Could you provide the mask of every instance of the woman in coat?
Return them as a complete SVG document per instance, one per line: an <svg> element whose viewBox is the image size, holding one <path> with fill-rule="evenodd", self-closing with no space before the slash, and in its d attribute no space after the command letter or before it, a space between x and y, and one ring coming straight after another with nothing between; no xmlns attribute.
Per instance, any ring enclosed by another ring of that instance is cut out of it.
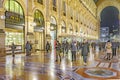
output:
<svg viewBox="0 0 120 80"><path fill-rule="evenodd" d="M105 46L107 56L107 60L111 60L110 59L112 55L112 42L111 44L110 40L108 40Z"/></svg>

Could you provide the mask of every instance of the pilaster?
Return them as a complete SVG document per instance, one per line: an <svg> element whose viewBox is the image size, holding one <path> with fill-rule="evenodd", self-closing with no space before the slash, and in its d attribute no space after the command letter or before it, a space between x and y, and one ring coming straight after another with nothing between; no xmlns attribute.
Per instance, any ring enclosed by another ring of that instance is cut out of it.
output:
<svg viewBox="0 0 120 80"><path fill-rule="evenodd" d="M0 8L0 56L5 56L6 55L5 50L5 34L4 30L5 26L5 15L4 14L5 12L3 8Z"/></svg>
<svg viewBox="0 0 120 80"><path fill-rule="evenodd" d="M33 53L35 51L34 46L35 39L34 36L34 28L33 17L29 15L30 16L25 16L25 43L28 41L30 41L31 44L33 44L32 47Z"/></svg>

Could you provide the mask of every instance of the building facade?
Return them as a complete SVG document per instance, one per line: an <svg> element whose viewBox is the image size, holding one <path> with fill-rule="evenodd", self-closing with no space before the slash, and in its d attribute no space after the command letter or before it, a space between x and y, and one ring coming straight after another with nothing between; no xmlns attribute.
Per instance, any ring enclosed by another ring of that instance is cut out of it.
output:
<svg viewBox="0 0 120 80"><path fill-rule="evenodd" d="M0 3L0 45L3 45L0 47L0 51L3 51L0 55L5 55L4 51L8 51L10 50L9 46L14 42L17 46L18 52L21 51L25 52L24 51L26 41L30 41L33 45L33 52L35 52L37 50L45 50L45 45L46 41L50 41L52 45L56 39L61 41L65 39L67 39L70 41L75 37L76 40L82 41L82 39L98 39L99 35L99 22L96 17L97 17L96 12L96 8L97 8L95 4L92 0L49 0L1 0Z"/></svg>

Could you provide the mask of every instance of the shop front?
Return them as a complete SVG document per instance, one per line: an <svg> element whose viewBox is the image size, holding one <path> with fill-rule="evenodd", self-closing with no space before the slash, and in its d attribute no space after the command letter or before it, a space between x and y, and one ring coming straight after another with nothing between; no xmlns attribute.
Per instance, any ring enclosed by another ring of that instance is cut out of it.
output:
<svg viewBox="0 0 120 80"><path fill-rule="evenodd" d="M25 25L24 27L25 21L24 12L22 7L17 1L13 0L8 0L7 2L6 0L5 7L6 11L5 12L5 36L6 34L5 43L6 53L11 53L11 46L13 42L16 46L16 48L15 52L21 52L19 53L24 52L24 29Z"/></svg>
<svg viewBox="0 0 120 80"><path fill-rule="evenodd" d="M34 21L36 25L35 25L34 29L35 43L35 51L38 51L45 50L45 30L44 32L45 27L43 26L45 26L44 17L41 11L37 10L36 10L34 14Z"/></svg>

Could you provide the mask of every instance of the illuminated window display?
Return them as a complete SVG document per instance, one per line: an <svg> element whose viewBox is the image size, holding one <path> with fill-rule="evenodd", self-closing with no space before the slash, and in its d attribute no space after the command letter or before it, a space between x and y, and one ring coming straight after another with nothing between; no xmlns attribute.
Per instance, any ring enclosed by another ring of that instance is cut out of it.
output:
<svg viewBox="0 0 120 80"><path fill-rule="evenodd" d="M13 32L6 32L6 43L4 44L8 45L11 45L14 41L14 44L18 45L22 45L23 41L24 43L23 38L23 33Z"/></svg>
<svg viewBox="0 0 120 80"><path fill-rule="evenodd" d="M10 46L13 42L16 46L16 52L22 52L23 48L22 50L24 42L23 33L15 32L6 32L6 42L5 40L6 49L7 53L11 53L11 49Z"/></svg>

